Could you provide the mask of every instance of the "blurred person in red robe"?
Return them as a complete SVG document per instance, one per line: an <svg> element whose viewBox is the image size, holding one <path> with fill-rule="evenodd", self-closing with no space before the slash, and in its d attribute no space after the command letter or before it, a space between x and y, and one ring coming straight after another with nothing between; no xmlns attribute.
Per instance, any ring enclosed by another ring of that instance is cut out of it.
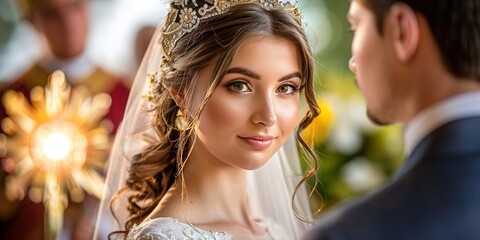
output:
<svg viewBox="0 0 480 240"><path fill-rule="evenodd" d="M92 94L103 92L109 94L113 100L106 118L112 122L112 135L122 119L129 91L128 82L126 78L112 73L102 68L89 59L85 52L89 28L88 0L16 0L25 20L31 23L45 42L45 52L38 62L34 63L20 78L9 83L0 94L9 89L23 92L28 97L31 89L36 86L45 86L49 75L59 69L64 71L67 80L73 87L81 85L87 87ZM0 170L0 203L2 207L0 211L0 239L44 239L44 209L42 203L34 203L26 197L21 201L12 202L5 197L5 178L8 174L8 169L4 166ZM65 213L64 228L61 234L61 239L92 239L95 213L98 200L91 196L87 196L81 203L70 203ZM0 119L6 117L5 109L0 104ZM3 159L2 165L6 165Z"/></svg>

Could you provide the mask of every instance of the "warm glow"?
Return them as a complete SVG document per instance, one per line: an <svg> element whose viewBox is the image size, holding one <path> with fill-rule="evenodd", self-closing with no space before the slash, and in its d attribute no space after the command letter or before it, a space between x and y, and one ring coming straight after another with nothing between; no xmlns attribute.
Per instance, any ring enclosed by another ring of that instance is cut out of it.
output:
<svg viewBox="0 0 480 240"><path fill-rule="evenodd" d="M39 168L46 172L53 172L59 170L60 168L67 169L73 167L82 167L85 162L86 156L86 148L87 146L85 137L81 130L72 122L61 120L52 120L40 125L32 132L32 138L30 144L30 153L33 163Z"/></svg>
<svg viewBox="0 0 480 240"><path fill-rule="evenodd" d="M44 152L47 157L54 161L65 160L69 153L70 153L72 146L72 140L71 136L67 136L65 133L61 132L54 132L46 136L42 147Z"/></svg>
<svg viewBox="0 0 480 240"><path fill-rule="evenodd" d="M86 192L100 198L103 189L104 181L101 173L108 154L110 140L108 130L100 124L110 108L111 98L106 94L98 94L92 97L86 89L78 86L73 91L66 82L63 72L57 71L49 77L49 82L45 88L37 87L31 90L30 103L22 93L8 90L3 96L2 102L8 117L2 121L2 128L7 135L0 134L0 154L8 156L3 163L3 167L9 174L5 181L6 196L12 201L27 196L34 202L42 201L45 206L48 225L51 234L58 235L63 221L63 212L70 201L78 202L83 200Z"/></svg>

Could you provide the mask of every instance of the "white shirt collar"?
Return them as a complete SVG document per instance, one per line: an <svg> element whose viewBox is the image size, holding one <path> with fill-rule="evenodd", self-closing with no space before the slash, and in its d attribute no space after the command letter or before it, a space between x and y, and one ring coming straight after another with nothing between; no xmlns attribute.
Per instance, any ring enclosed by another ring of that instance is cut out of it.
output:
<svg viewBox="0 0 480 240"><path fill-rule="evenodd" d="M61 70L65 73L67 81L71 83L74 83L82 80L93 74L96 68L95 64L84 54L69 60L64 60L53 57L49 57L41 62L41 66L47 70L47 71L52 72L56 70Z"/></svg>
<svg viewBox="0 0 480 240"><path fill-rule="evenodd" d="M409 156L422 139L426 137L430 133L437 128L446 123L456 120L469 117L480 116L480 91L466 93L452 97L434 105L426 109L418 114L405 126L404 139L406 155Z"/></svg>

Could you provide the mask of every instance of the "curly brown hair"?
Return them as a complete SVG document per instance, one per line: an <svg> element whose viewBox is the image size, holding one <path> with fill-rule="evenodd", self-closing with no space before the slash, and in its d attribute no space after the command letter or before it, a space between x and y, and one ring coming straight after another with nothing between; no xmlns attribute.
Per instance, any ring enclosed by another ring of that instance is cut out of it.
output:
<svg viewBox="0 0 480 240"><path fill-rule="evenodd" d="M314 177L318 166L317 156L313 150L302 138L300 134L319 113L320 109L316 103L313 72L314 60L302 24L297 17L284 9L268 9L258 4L242 4L234 7L226 13L203 20L197 28L180 39L172 52L172 57L162 75L160 80L161 84L155 90L152 124L160 140L152 144L132 159L129 175L126 185L116 195L129 191L128 208L130 217L125 224L125 230L129 229L135 224L141 223L155 208L160 202L174 182L176 177L182 174L182 170L186 162L192 143L189 139L195 139L195 127L193 127L210 96L221 80L240 46L245 39L252 36L274 36L286 39L294 43L300 54L301 58L303 82L301 88L308 106L308 111L300 122L295 135L297 142L305 160L311 168L307 171L295 190L294 198L297 191L310 177ZM198 73L203 68L213 63L215 67L208 91L202 105L189 114L189 127L185 130L180 130L175 127L175 120L178 112L190 105ZM185 104L179 104L174 100L180 97ZM297 216L302 219L295 206L292 206Z"/></svg>

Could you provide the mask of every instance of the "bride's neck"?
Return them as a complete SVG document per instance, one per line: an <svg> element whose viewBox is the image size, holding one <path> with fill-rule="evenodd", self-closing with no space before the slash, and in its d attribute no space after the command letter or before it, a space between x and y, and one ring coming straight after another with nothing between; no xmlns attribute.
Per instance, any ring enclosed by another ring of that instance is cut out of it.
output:
<svg viewBox="0 0 480 240"><path fill-rule="evenodd" d="M246 174L245 170L230 171L223 169L219 169L208 171L208 167L202 165L202 171L194 171L192 166L184 171L184 184L182 184L180 178L177 180L176 185L179 190L183 187L185 195L181 200L184 213L185 221L193 223L200 228L211 229L218 231L226 231L233 234L264 234L264 229L260 226L256 222L250 208L246 191ZM181 191L176 190L177 194Z"/></svg>
<svg viewBox="0 0 480 240"><path fill-rule="evenodd" d="M184 171L183 176L184 184L182 184L182 178L179 177L176 184L185 188L185 201L202 207L213 208L212 210L218 211L232 215L237 215L242 213L238 210L246 210L248 206L246 188L246 170L236 168L221 162L210 161L208 160L191 158Z"/></svg>
<svg viewBox="0 0 480 240"><path fill-rule="evenodd" d="M151 218L158 217L172 217L199 227L219 231L227 231L231 233L250 234L263 234L265 231L255 220L250 208L247 195L247 189L246 170L233 167L221 161L209 159L204 156L201 159L192 154L186 166L178 177L157 208L151 216Z"/></svg>
<svg viewBox="0 0 480 240"><path fill-rule="evenodd" d="M194 220L196 217L203 222L225 222L230 221L247 223L251 217L247 195L246 170L232 166L202 151L196 151L194 150L190 156L185 167L181 173L177 178L173 186L169 191L169 200L164 201L164 207L179 210L181 209L181 217L186 216L188 220Z"/></svg>

